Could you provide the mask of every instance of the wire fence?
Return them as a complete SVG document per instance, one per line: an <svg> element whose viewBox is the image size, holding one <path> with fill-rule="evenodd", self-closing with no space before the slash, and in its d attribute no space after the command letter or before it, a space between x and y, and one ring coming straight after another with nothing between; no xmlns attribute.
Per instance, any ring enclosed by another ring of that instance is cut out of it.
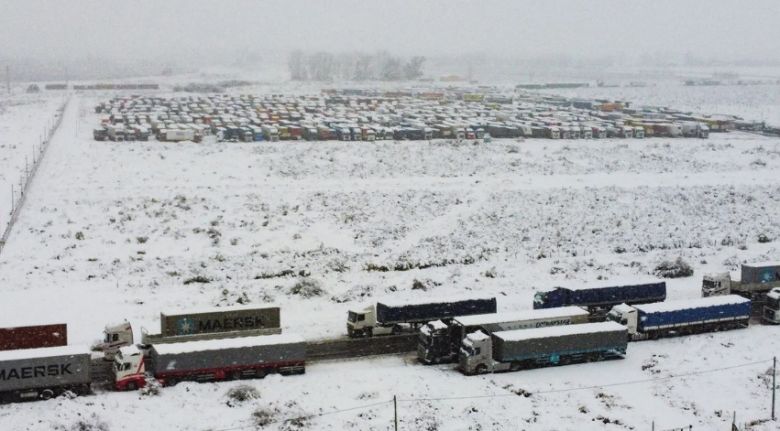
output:
<svg viewBox="0 0 780 431"><path fill-rule="evenodd" d="M9 217L2 234L0 238L0 254L4 249L6 243L23 207L28 190L38 170L40 163L43 159L52 137L61 124L63 119L64 112L68 104L70 99L68 99L57 110L53 119L48 126L43 129L43 133L40 138L38 146L33 145L33 153L30 161L25 157L25 169L21 174L18 182L12 183L10 196L11 202L11 207L8 215Z"/></svg>

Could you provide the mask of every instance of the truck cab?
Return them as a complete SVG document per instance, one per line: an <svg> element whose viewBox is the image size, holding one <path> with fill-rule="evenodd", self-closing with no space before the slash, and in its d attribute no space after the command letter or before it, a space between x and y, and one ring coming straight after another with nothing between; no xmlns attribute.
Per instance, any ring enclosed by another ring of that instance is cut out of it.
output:
<svg viewBox="0 0 780 431"><path fill-rule="evenodd" d="M453 336L451 329L449 326L440 320L436 320L428 323L420 327L418 334L418 359L425 364L432 364L447 361L453 358ZM457 347L457 343L454 347Z"/></svg>
<svg viewBox="0 0 780 431"><path fill-rule="evenodd" d="M607 315L607 319L618 323L627 327L629 335L636 335L638 327L638 313L637 309L626 304L620 304L613 307Z"/></svg>
<svg viewBox="0 0 780 431"><path fill-rule="evenodd" d="M362 309L348 311L347 328L349 337L381 335L393 334L393 326L386 326L378 325L376 317L376 309L374 305L370 305Z"/></svg>
<svg viewBox="0 0 780 431"><path fill-rule="evenodd" d="M763 320L768 323L773 324L780 324L780 288L773 288L767 293L763 313Z"/></svg>
<svg viewBox="0 0 780 431"><path fill-rule="evenodd" d="M731 293L731 279L729 271L724 273L708 274L704 275L702 283L702 297L716 296L723 295L727 295Z"/></svg>
<svg viewBox="0 0 780 431"><path fill-rule="evenodd" d="M144 352L134 345L118 348L114 356L112 371L114 375L114 385L117 390L134 390L145 386L145 374L146 370Z"/></svg>
<svg viewBox="0 0 780 431"><path fill-rule="evenodd" d="M459 363L459 367L464 374L481 374L495 371L496 361L493 360L492 353L493 349L491 337L482 331L477 331L467 335L462 341L458 357Z"/></svg>
<svg viewBox="0 0 780 431"><path fill-rule="evenodd" d="M95 349L104 352L104 359L108 360L112 360L121 347L130 346L134 344L133 332L131 324L127 321L117 324L107 325L104 330L104 338L102 342L95 346Z"/></svg>

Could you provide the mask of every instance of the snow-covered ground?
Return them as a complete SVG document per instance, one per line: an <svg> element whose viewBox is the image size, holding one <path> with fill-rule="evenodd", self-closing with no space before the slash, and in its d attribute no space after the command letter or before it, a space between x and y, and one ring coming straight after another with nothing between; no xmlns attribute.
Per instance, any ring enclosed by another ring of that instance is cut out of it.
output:
<svg viewBox="0 0 780 431"><path fill-rule="evenodd" d="M669 298L697 298L703 272L737 269L741 261L780 260L777 242L758 244L759 233L780 240L780 140L740 133L713 134L709 140L673 139L573 141L495 140L490 144L436 142L122 143L92 141L90 132L97 119L91 110L98 98L74 97L28 196L27 204L0 260L0 284L3 288L2 324L41 317L68 322L71 344L91 344L106 323L127 317L137 328L157 328L160 310L250 302L281 304L283 330L311 339L343 335L347 308L382 298L463 295L498 295L499 310L529 309L534 288L589 282L607 284L647 279L658 262L680 256L697 269L693 277L669 281ZM302 422L269 425L266 429L392 429L392 395L398 395L399 430L522 429L560 430L649 429L653 420L657 430L691 424L697 429L726 429L734 409L741 423L769 417L769 386L766 371L780 348L776 328L758 325L745 330L631 344L625 360L465 378L450 365L424 367L408 356L310 364L305 375L241 382L257 388L260 398L236 404L225 394L238 383L180 384L155 396L100 391L97 396L0 406L0 422L14 429L255 429L258 409L278 420L294 416L327 413ZM321 289L308 298L290 292L304 278L314 279ZM758 362L751 366L654 381L646 380ZM758 424L752 430L775 430L775 424ZM574 390L569 389L624 383L633 384ZM376 403L375 407L330 413ZM209 283L189 282L198 275Z"/></svg>
<svg viewBox="0 0 780 431"><path fill-rule="evenodd" d="M42 137L46 129L51 126L56 111L64 101L61 94L49 93L36 94L20 94L0 98L0 232L4 231L10 219L12 184L14 188L15 199L19 198L20 180L24 176L26 167L31 169L34 157L38 157Z"/></svg>

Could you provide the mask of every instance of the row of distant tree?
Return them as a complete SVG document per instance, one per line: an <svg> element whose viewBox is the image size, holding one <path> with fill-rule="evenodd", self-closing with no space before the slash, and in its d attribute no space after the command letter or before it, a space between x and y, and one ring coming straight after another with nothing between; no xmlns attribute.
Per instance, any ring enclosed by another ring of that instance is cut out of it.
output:
<svg viewBox="0 0 780 431"><path fill-rule="evenodd" d="M288 67L292 79L302 81L312 80L319 81L344 80L367 81L371 80L386 81L413 80L423 76L422 68L426 57L418 56L407 58L392 55L384 51L371 54L357 52L336 54L325 52L304 53L303 51L293 51L288 58Z"/></svg>

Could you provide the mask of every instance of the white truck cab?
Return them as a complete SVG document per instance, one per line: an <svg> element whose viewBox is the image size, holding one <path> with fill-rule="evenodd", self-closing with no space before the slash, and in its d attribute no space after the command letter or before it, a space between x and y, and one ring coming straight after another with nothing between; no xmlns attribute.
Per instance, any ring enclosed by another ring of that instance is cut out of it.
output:
<svg viewBox="0 0 780 431"><path fill-rule="evenodd" d="M394 325L387 326L379 325L376 319L376 307L372 304L361 309L351 310L348 311L347 330L350 337L360 336L387 335L392 334L394 329Z"/></svg>
<svg viewBox="0 0 780 431"><path fill-rule="evenodd" d="M722 272L724 273L706 274L704 275L702 283L702 297L716 296L723 295L727 295L731 293L731 278L729 272Z"/></svg>
<svg viewBox="0 0 780 431"><path fill-rule="evenodd" d="M145 385L145 374L146 370L145 363L144 352L134 345L118 348L114 356L113 363L114 383L116 390L135 390Z"/></svg>
<svg viewBox="0 0 780 431"><path fill-rule="evenodd" d="M95 349L104 352L104 358L107 360L111 360L121 347L134 345L134 340L132 327L129 322L126 321L121 323L107 325L104 329L104 340L95 346Z"/></svg>
<svg viewBox="0 0 780 431"><path fill-rule="evenodd" d="M467 335L462 341L458 356L459 362L459 367L463 373L468 375L475 374L481 374L509 369L509 365L498 362L493 359L493 351L492 338L483 331L477 331Z"/></svg>
<svg viewBox="0 0 780 431"><path fill-rule="evenodd" d="M626 327L630 336L637 336L638 320L638 313L637 309L624 303L614 306L607 315L607 319L614 321Z"/></svg>
<svg viewBox="0 0 780 431"><path fill-rule="evenodd" d="M763 320L768 323L775 324L780 324L780 288L775 287L771 289L766 296L766 301L763 312Z"/></svg>

